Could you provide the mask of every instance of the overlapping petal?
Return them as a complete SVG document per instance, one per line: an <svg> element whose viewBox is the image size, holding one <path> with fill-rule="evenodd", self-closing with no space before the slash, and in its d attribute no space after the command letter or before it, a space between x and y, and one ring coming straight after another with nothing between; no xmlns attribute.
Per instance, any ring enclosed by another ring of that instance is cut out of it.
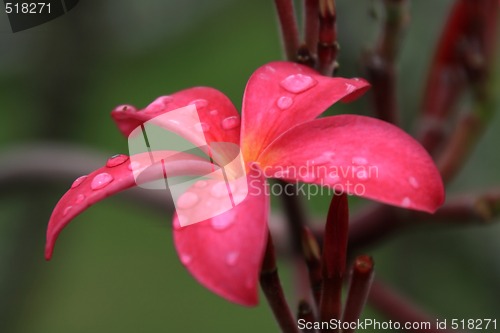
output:
<svg viewBox="0 0 500 333"><path fill-rule="evenodd" d="M326 77L307 67L289 62L272 62L258 69L249 80L244 93L242 111L242 137L241 145L246 161L255 161L259 153L276 138L290 128L315 118L323 112L330 106L339 100L347 102L356 98L362 94L369 88L369 84L364 80Z"/></svg>
<svg viewBox="0 0 500 333"><path fill-rule="evenodd" d="M110 158L105 166L87 175L77 179L59 201L54 209L48 224L45 256L48 261L51 257L55 243L61 230L74 218L92 205L110 196L134 186L139 182L144 183L165 177L164 167L168 164L169 176L196 175L208 174L214 168L211 164L200 158L189 154L170 151L163 152L155 152L156 162L151 163L150 154L146 153L139 155L134 155L132 161L125 155L118 155Z"/></svg>
<svg viewBox="0 0 500 333"><path fill-rule="evenodd" d="M444 189L440 175L431 158L422 146L402 130L388 123L369 117L350 115L342 115L319 119L300 125L283 134L264 151L258 159L267 176L307 182L330 186L338 190L397 206L430 212L434 212L444 202Z"/></svg>
<svg viewBox="0 0 500 333"><path fill-rule="evenodd" d="M175 246L181 261L189 271L202 285L224 298L239 304L249 306L257 304L258 300L258 279L264 250L267 238L267 221L269 206L269 201L266 191L267 183L258 173L252 172L247 177L248 193L237 188L232 188L234 201L241 201L235 197L240 197L242 201L232 209L214 217L201 222L184 227L180 227L177 214L174 218L174 236ZM203 189L208 186L205 182L202 187L196 185L188 191L198 197L197 205L204 205L209 209L222 197Z"/></svg>
<svg viewBox="0 0 500 333"><path fill-rule="evenodd" d="M240 117L234 106L228 98L222 93L215 89L207 87L195 87L178 92L168 96L162 96L158 98L142 110L137 110L134 106L124 105L120 106L114 109L111 114L121 132L127 137L137 128L149 121L162 115L171 111L191 105L195 105L199 121L194 122L190 119L185 119L180 115L181 119L162 122L157 123L162 127L180 135L193 142L192 135L199 133L203 134L208 144L212 142L226 142L239 144L240 132ZM200 142L194 142L196 145Z"/></svg>

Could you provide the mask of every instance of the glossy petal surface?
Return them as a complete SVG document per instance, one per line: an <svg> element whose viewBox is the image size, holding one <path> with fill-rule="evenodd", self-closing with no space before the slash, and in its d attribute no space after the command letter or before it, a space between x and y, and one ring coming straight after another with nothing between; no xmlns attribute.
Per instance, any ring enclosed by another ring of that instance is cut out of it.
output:
<svg viewBox="0 0 500 333"><path fill-rule="evenodd" d="M349 115L343 115L318 119L294 128L284 134L263 152L259 160L266 176L295 180L329 186L341 191L397 206L430 212L434 212L444 202L444 190L441 178L432 160L423 147L410 136L400 129L388 123L369 117Z"/></svg>
<svg viewBox="0 0 500 333"><path fill-rule="evenodd" d="M112 195L137 185L136 178L139 183L164 178L164 165L160 162L150 164L149 154L145 153L141 156L134 155L132 164L127 155L118 155L109 159L105 166L85 176L78 178L59 201L53 211L48 225L45 255L47 261L51 258L55 242L62 229L78 215L92 205ZM207 174L213 169L211 164L195 156L184 153L174 152L155 152L157 157L163 155L172 176ZM140 176L134 177L134 172L140 172ZM144 161L143 165L138 164L140 160Z"/></svg>
<svg viewBox="0 0 500 333"><path fill-rule="evenodd" d="M267 237L267 221L269 206L269 199L265 192L266 184L263 178L251 173L247 178L249 192L245 199L233 209L207 220L181 228L176 214L174 218L174 239L177 252L181 261L189 271L202 285L224 298L239 304L249 306L257 304L258 300L258 280L263 253ZM206 192L198 193L195 186L191 191L200 197L199 205L212 205L211 200L218 200L209 196ZM236 189L235 195L240 195Z"/></svg>
<svg viewBox="0 0 500 333"><path fill-rule="evenodd" d="M322 76L310 68L289 62L273 62L258 69L249 80L244 94L242 110L242 139L241 144L244 155L247 161L255 161L262 150L281 134L292 127L313 119L322 113L330 106L339 100L347 102L356 98L365 92L369 86L366 81L359 79L334 78Z"/></svg>
<svg viewBox="0 0 500 333"><path fill-rule="evenodd" d="M163 124L165 128L181 135L190 141L189 133L202 132L208 143L213 142L227 142L239 144L240 126L240 117L231 101L222 93L216 89L205 87L196 87L181 91L171 95L159 97L144 109L138 111L135 107L124 105L115 108L111 114L121 132L127 136L135 129L146 122L154 118L171 111L191 105L195 104L200 122L195 124L192 129L191 123L187 122L190 128L186 128L186 122L181 119L178 123L172 122Z"/></svg>

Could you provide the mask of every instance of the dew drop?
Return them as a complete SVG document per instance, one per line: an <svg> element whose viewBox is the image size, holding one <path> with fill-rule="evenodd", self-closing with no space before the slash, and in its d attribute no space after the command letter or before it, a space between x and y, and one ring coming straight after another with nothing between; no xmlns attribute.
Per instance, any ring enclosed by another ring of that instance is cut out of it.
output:
<svg viewBox="0 0 500 333"><path fill-rule="evenodd" d="M226 262L229 266L233 266L236 265L237 261L238 261L239 253L237 252L231 252L227 254L226 258Z"/></svg>
<svg viewBox="0 0 500 333"><path fill-rule="evenodd" d="M208 181L200 180L195 183L195 187L199 188L203 188L207 186L208 183L206 182Z"/></svg>
<svg viewBox="0 0 500 333"><path fill-rule="evenodd" d="M129 165L128 164L128 168L131 172L132 171L139 169L141 165L138 161L131 161Z"/></svg>
<svg viewBox="0 0 500 333"><path fill-rule="evenodd" d="M332 162L334 161L335 152L323 152L322 155L319 156L313 159L312 162L313 163L316 165L320 165Z"/></svg>
<svg viewBox="0 0 500 333"><path fill-rule="evenodd" d="M276 69L273 67L269 65L266 65L265 68L266 70L272 73L276 72Z"/></svg>
<svg viewBox="0 0 500 333"><path fill-rule="evenodd" d="M402 200L401 205L402 207L406 208L410 207L412 203L410 198L406 197Z"/></svg>
<svg viewBox="0 0 500 333"><path fill-rule="evenodd" d="M364 165L368 164L368 162L366 158L362 157L353 157L352 160L352 164L357 165Z"/></svg>
<svg viewBox="0 0 500 333"><path fill-rule="evenodd" d="M285 96L281 96L277 101L277 105L281 110L285 110L292 106L293 102L293 99L289 97Z"/></svg>
<svg viewBox="0 0 500 333"><path fill-rule="evenodd" d="M79 194L76 198L75 200L75 204L80 204L85 199L85 195L81 194Z"/></svg>
<svg viewBox="0 0 500 333"><path fill-rule="evenodd" d="M345 83L346 89L347 94L349 94L356 90L356 87L354 85L347 83Z"/></svg>
<svg viewBox="0 0 500 333"><path fill-rule="evenodd" d="M90 186L92 190L98 190L103 188L113 181L114 177L107 173L101 173L97 175L93 178L93 179Z"/></svg>
<svg viewBox="0 0 500 333"><path fill-rule="evenodd" d="M325 180L326 183L332 185L334 185L340 182L340 177L336 174L331 172Z"/></svg>
<svg viewBox="0 0 500 333"><path fill-rule="evenodd" d="M301 177L303 182L308 182L306 183L314 182L317 178L315 174L311 172L300 176L303 176Z"/></svg>
<svg viewBox="0 0 500 333"><path fill-rule="evenodd" d="M210 194L214 197L217 198L221 198L228 195L227 187L225 182L218 182L214 184L213 184L210 190Z"/></svg>
<svg viewBox="0 0 500 333"><path fill-rule="evenodd" d="M194 127L196 131L201 133L202 132L208 132L210 129L210 125L206 124L208 123L201 122L196 124L195 123Z"/></svg>
<svg viewBox="0 0 500 333"><path fill-rule="evenodd" d="M86 175L79 177L72 183L71 188L72 189L73 189L79 186L87 177Z"/></svg>
<svg viewBox="0 0 500 333"><path fill-rule="evenodd" d="M177 208L182 209L187 209L191 208L196 205L199 201L199 199L198 195L192 192L186 192L180 196L177 202Z"/></svg>
<svg viewBox="0 0 500 333"><path fill-rule="evenodd" d="M208 113L212 116L214 116L218 115L218 110L214 109L216 110L212 110Z"/></svg>
<svg viewBox="0 0 500 333"><path fill-rule="evenodd" d="M363 170L359 170L356 174L357 178L360 180L367 180L368 178L368 174L366 170L362 169Z"/></svg>
<svg viewBox="0 0 500 333"><path fill-rule="evenodd" d="M131 105L129 105L123 104L125 105L120 105L114 108L113 111L116 112L123 112L127 111L132 112L136 112L138 111L136 107Z"/></svg>
<svg viewBox="0 0 500 333"><path fill-rule="evenodd" d="M312 88L318 82L311 77L307 75L301 74L294 74L296 75L291 75L286 78L280 82L280 85L286 90L293 93L301 93Z"/></svg>
<svg viewBox="0 0 500 333"><path fill-rule="evenodd" d="M208 101L204 99L197 99L190 102L189 105L195 105L197 109L200 109L206 107L208 105Z"/></svg>
<svg viewBox="0 0 500 333"><path fill-rule="evenodd" d="M65 208L63 212L63 216L65 216L74 208L71 206L69 206Z"/></svg>
<svg viewBox="0 0 500 333"><path fill-rule="evenodd" d="M237 128L240 124L240 118L237 116L230 116L232 117L228 117L222 120L222 128L226 130L229 130Z"/></svg>
<svg viewBox="0 0 500 333"><path fill-rule="evenodd" d="M106 163L106 167L112 168L122 164L126 162L129 158L127 155L119 154L118 154L109 158Z"/></svg>
<svg viewBox="0 0 500 333"><path fill-rule="evenodd" d="M408 178L408 181L410 184L414 189L418 189L420 188L420 184L419 183L416 179L416 178L412 176Z"/></svg>
<svg viewBox="0 0 500 333"><path fill-rule="evenodd" d="M173 226L174 230L181 230L182 228L181 223L180 225L180 220L185 220L185 217L182 215L177 213L177 217L173 222Z"/></svg>
<svg viewBox="0 0 500 333"><path fill-rule="evenodd" d="M233 224L234 220L225 216L216 216L211 219L211 224L213 228L213 229L221 231L226 229L230 227Z"/></svg>
<svg viewBox="0 0 500 333"><path fill-rule="evenodd" d="M192 256L185 254L181 254L180 259L182 263L182 264L187 265L189 265L192 261Z"/></svg>

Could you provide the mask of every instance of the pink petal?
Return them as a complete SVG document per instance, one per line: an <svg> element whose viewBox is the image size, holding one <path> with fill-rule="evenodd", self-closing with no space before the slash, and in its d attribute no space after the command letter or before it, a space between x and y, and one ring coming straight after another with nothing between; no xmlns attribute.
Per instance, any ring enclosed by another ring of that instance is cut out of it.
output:
<svg viewBox="0 0 500 333"><path fill-rule="evenodd" d="M338 190L397 206L430 212L434 212L444 202L444 190L442 181L438 171L431 158L422 146L402 130L388 123L369 117L349 115L340 115L315 120L292 129L280 137L263 152L259 159L266 176L296 180L328 186Z"/></svg>
<svg viewBox="0 0 500 333"><path fill-rule="evenodd" d="M240 117L231 101L223 94L219 91L215 89L206 87L195 87L178 92L168 96L163 96L159 97L144 109L138 111L135 107L127 105L122 105L115 108L111 114L121 132L127 137L136 128L146 122L165 113L190 105L196 105L198 115L200 123L195 124L197 128L184 128L187 126L185 122L164 124L166 128L185 137L185 134L194 131L203 132L207 142L227 142L239 144Z"/></svg>
<svg viewBox="0 0 500 333"><path fill-rule="evenodd" d="M149 153L134 155L131 162L127 155L118 155L109 159L107 165L85 176L78 178L59 201L53 211L48 225L45 254L46 259L50 260L57 237L64 227L74 218L95 203L121 191L137 185L133 172L140 173L136 181L145 182L163 178L165 165L168 165L169 176L191 175L206 174L212 171L212 164L208 163L200 158L189 154L169 151L154 152L157 159L163 156L163 162L157 162L151 165Z"/></svg>
<svg viewBox="0 0 500 333"><path fill-rule="evenodd" d="M242 132L242 147L246 161L255 161L262 150L281 134L290 128L315 118L340 99L345 102L355 99L364 93L370 87L366 81L357 79L334 78L322 76L310 68L290 62L273 62L258 69L251 77L248 82L243 99L242 113L243 117Z"/></svg>
<svg viewBox="0 0 500 333"><path fill-rule="evenodd" d="M267 237L267 222L269 206L269 200L265 190L267 185L264 179L253 173L247 176L249 192L245 199L238 205L222 214L204 221L181 228L176 214L174 218L174 241L180 260L194 277L204 286L225 299L242 305L251 306L258 303L258 285L260 268ZM191 190L202 198L197 204L211 206L213 199L205 192L196 192L196 184ZM236 195L240 195L236 189Z"/></svg>

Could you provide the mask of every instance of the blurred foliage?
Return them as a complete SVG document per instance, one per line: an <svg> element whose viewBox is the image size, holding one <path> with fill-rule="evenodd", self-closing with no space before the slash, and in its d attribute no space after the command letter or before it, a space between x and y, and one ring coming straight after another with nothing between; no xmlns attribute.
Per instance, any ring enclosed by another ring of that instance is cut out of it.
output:
<svg viewBox="0 0 500 333"><path fill-rule="evenodd" d="M110 153L127 152L126 142L114 127L108 113L115 105L127 103L143 107L158 96L196 85L212 86L224 92L239 106L246 81L253 70L266 62L282 58L272 0L241 1L231 0L209 1L152 1L107 0L96 2L83 1L68 14L41 26L14 34L0 33L0 112L0 150L9 149L19 143L53 140L84 145ZM62 235L52 262L46 264L43 259L44 230L53 206L69 184L55 184L39 187L23 184L13 190L0 192L0 291L15 291L14 297L0 297L0 331L9 333L168 332L270 332L278 329L264 299L255 309L239 307L215 296L202 287L183 269L174 252L169 230L170 217L136 206L123 204L119 196L96 206L78 218ZM491 318L498 314L500 267L498 262L500 226L486 227L448 228L436 226L432 228L413 228L376 249L368 249L375 257L377 274L391 282L421 305L441 318ZM424 78L442 24L451 0L412 2L412 20L400 59L400 93L405 129L411 132L420 104ZM378 22L367 14L374 1L338 1L341 76L359 76L360 53L373 42ZM476 189L499 182L500 160L496 143L500 140L499 121L496 117L466 167L451 187L455 190ZM353 104L333 106L331 113L368 113L368 102L365 98ZM310 208L318 215L325 214L329 199L325 197L310 202ZM293 283L283 262L282 271L288 291ZM353 200L354 207L363 205L365 201Z"/></svg>

